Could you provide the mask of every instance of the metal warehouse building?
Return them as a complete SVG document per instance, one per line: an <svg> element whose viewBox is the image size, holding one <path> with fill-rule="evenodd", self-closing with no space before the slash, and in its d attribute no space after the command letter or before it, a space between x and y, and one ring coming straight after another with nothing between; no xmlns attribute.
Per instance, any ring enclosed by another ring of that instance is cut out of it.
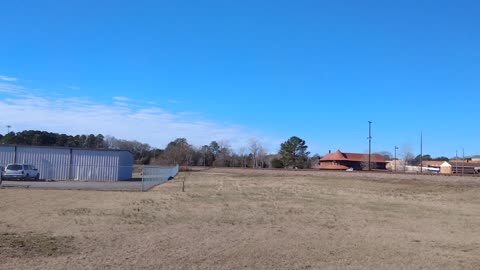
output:
<svg viewBox="0 0 480 270"><path fill-rule="evenodd" d="M72 180L95 181L110 181L127 180L132 177L133 165L133 156L131 152L122 150L104 150L82 149L58 147L24 146L4 145L0 145L0 166L5 166L10 163L31 164L35 166L39 170L41 179L52 180Z"/></svg>

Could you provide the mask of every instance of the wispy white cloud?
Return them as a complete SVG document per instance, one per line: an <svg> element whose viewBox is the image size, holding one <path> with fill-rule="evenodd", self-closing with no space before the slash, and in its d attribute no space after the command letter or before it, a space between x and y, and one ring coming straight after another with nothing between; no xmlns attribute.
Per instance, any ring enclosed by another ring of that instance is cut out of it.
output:
<svg viewBox="0 0 480 270"><path fill-rule="evenodd" d="M18 93L22 92L23 88L19 86L10 83L6 83L0 82L0 92L7 93L12 93L10 94Z"/></svg>
<svg viewBox="0 0 480 270"><path fill-rule="evenodd" d="M130 105L128 103L122 102L115 102L113 103L117 106L127 107Z"/></svg>
<svg viewBox="0 0 480 270"><path fill-rule="evenodd" d="M122 96L117 96L113 97L114 100L119 101L129 101L130 99L130 98Z"/></svg>
<svg viewBox="0 0 480 270"><path fill-rule="evenodd" d="M128 104L129 98L121 97L114 97L115 102L111 105L97 102L87 98L67 97L48 95L31 94L27 91L17 91L12 85L0 85L0 89L7 97L0 100L0 115L5 119L9 119L9 124L14 126L16 130L33 129L72 134L101 133L105 135L112 135L119 138L140 141L148 143L155 147L163 148L171 141L176 138L183 137L187 138L190 143L198 146L207 144L213 140L227 140L234 149L247 145L249 139L253 137L262 138L258 133L253 132L242 126L219 123L202 118L202 114L183 112L173 112L159 108L152 104L145 103L141 106ZM264 137L265 146L269 149L274 150L275 146L271 146L268 142L278 142Z"/></svg>
<svg viewBox="0 0 480 270"><path fill-rule="evenodd" d="M178 101L173 99L169 99L168 102L169 103L174 104L178 104L179 102Z"/></svg>
<svg viewBox="0 0 480 270"><path fill-rule="evenodd" d="M17 78L5 76L4 75L0 75L0 80L6 81L8 82L12 82L17 81Z"/></svg>

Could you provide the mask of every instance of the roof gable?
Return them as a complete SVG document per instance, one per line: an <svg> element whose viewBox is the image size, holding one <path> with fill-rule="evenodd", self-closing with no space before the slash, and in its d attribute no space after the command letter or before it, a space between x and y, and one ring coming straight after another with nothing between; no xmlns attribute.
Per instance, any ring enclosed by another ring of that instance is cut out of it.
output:
<svg viewBox="0 0 480 270"><path fill-rule="evenodd" d="M330 153L324 156L320 161L349 161L364 162L368 162L369 156L368 154L354 153L343 153L339 150L338 150L334 153ZM382 155L378 154L371 154L370 158L371 162L382 163L386 163Z"/></svg>

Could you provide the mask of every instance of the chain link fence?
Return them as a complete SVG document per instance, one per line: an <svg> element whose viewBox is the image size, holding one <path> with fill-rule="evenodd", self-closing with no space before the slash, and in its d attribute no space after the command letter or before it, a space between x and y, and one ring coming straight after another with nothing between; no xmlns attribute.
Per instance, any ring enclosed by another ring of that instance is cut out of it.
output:
<svg viewBox="0 0 480 270"><path fill-rule="evenodd" d="M171 179L177 175L179 170L179 165L173 166L148 166L146 165L142 167L142 180L141 191L146 191L155 186L163 183Z"/></svg>

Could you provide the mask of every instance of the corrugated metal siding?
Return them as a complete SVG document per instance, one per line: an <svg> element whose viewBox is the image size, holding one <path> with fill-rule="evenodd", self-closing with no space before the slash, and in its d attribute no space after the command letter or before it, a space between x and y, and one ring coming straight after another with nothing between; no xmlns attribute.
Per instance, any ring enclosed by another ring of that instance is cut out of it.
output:
<svg viewBox="0 0 480 270"><path fill-rule="evenodd" d="M43 148L23 146L17 146L17 154L16 163L29 164L33 165L39 169L41 179L54 180L64 180L68 179L69 173L69 167L70 151L69 149L49 148Z"/></svg>
<svg viewBox="0 0 480 270"><path fill-rule="evenodd" d="M0 166L6 166L7 164L14 163L15 151L15 147L13 146L0 146Z"/></svg>
<svg viewBox="0 0 480 270"><path fill-rule="evenodd" d="M38 168L42 179L55 180L113 181L126 180L132 178L133 166L133 155L127 151L110 151L62 148L54 147L50 148L46 147L17 146L16 162L31 164ZM15 146L0 146L0 165L4 165L15 162Z"/></svg>
<svg viewBox="0 0 480 270"><path fill-rule="evenodd" d="M75 180L102 181L114 181L131 179L133 170L133 155L127 151L106 151L82 149L73 149L72 154L72 166L70 179Z"/></svg>
<svg viewBox="0 0 480 270"><path fill-rule="evenodd" d="M120 161L119 163L120 165L118 169L118 180L127 180L132 178L133 172L133 156L130 152L126 151L118 152L119 156L120 154Z"/></svg>

